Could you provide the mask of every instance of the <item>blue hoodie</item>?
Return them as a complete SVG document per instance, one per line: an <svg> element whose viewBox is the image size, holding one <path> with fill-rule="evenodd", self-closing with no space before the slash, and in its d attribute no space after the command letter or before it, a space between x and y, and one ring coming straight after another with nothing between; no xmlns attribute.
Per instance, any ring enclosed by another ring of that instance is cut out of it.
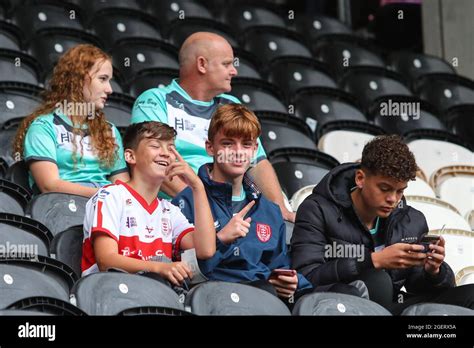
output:
<svg viewBox="0 0 474 348"><path fill-rule="evenodd" d="M228 245L224 244L216 237L216 253L212 258L204 261L199 260L200 269L209 279L233 282L242 282L268 279L272 270L278 268L289 268L290 262L287 252L285 224L279 207L265 198L248 176L244 174L243 186L247 203L253 200L257 201L245 217L251 217L251 225L248 234ZM220 231L230 220L233 216L232 209L232 185L228 183L220 183L210 180L209 171L213 164L205 164L198 170L198 175L204 183L212 214L215 221L216 232ZM180 207L182 212L190 222L194 224L194 205L192 191L189 187L180 192L171 202ZM298 274L298 290L310 288L313 287L304 276Z"/></svg>

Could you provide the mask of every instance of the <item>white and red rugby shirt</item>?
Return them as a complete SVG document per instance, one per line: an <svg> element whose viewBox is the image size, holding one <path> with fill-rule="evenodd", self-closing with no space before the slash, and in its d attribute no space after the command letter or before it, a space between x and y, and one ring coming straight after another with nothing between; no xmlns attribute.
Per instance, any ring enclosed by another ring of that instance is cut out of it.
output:
<svg viewBox="0 0 474 348"><path fill-rule="evenodd" d="M143 260L151 260L160 261L167 258L171 260L180 250L180 241L188 233L194 231L194 227L181 212L179 208L164 200L156 199L150 204L132 188L124 182L118 181L114 184L104 186L87 202L84 224L84 231L82 265L82 276L100 271L99 270L95 259L90 237L95 233L104 233L117 241L119 253L122 255Z"/></svg>

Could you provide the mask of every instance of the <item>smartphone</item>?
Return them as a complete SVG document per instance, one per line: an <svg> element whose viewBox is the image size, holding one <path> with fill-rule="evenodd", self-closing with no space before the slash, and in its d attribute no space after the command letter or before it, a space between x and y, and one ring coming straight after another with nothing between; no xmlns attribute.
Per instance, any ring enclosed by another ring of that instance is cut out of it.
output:
<svg viewBox="0 0 474 348"><path fill-rule="evenodd" d="M287 276L291 277L295 275L296 273L296 271L295 270L287 269L275 269L271 271L270 278L276 278L281 275L283 276Z"/></svg>
<svg viewBox="0 0 474 348"><path fill-rule="evenodd" d="M420 244L424 246L424 250L421 252L426 253L430 251L429 246L431 244L438 244L436 243L440 240L440 236L434 235L426 235L422 237L419 243Z"/></svg>

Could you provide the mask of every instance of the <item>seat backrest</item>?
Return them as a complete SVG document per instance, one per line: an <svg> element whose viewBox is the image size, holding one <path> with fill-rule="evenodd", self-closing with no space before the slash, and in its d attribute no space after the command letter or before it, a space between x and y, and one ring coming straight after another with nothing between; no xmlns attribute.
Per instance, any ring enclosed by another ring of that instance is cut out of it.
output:
<svg viewBox="0 0 474 348"><path fill-rule="evenodd" d="M289 315L290 313L285 304L277 297L264 290L247 285L236 283L209 281L200 284L192 289L188 294L186 298L186 306L191 308L191 313L199 315Z"/></svg>
<svg viewBox="0 0 474 348"><path fill-rule="evenodd" d="M33 193L29 183L29 169L24 160L21 160L14 163L9 167L5 177L10 181L20 186L24 189L30 193Z"/></svg>
<svg viewBox="0 0 474 348"><path fill-rule="evenodd" d="M9 310L13 310L30 311L39 314L47 315L68 316L86 316L87 314L77 307L73 305L68 301L67 302L56 298L41 296L35 296L22 299L12 304L8 308Z"/></svg>
<svg viewBox="0 0 474 348"><path fill-rule="evenodd" d="M333 316L359 316L363 315L380 316L391 316L390 312L380 305L372 301L360 297L338 293L313 293L304 296L298 300L293 309L292 315Z"/></svg>
<svg viewBox="0 0 474 348"><path fill-rule="evenodd" d="M31 198L31 193L15 183L8 181L9 180L0 179L0 212L4 212L19 215L24 215L25 210L27 205Z"/></svg>
<svg viewBox="0 0 474 348"><path fill-rule="evenodd" d="M314 42L321 38L325 36L337 36L338 34L347 35L351 35L353 31L342 22L334 18L318 14L312 15L305 14L300 16L301 20L295 21L296 28L302 35L309 36L310 40Z"/></svg>
<svg viewBox="0 0 474 348"><path fill-rule="evenodd" d="M373 139L375 135L354 131L336 130L324 134L320 139L319 137L318 147L321 151L334 157L341 163L351 162L355 162L361 159L362 155L362 151L366 143Z"/></svg>
<svg viewBox="0 0 474 348"><path fill-rule="evenodd" d="M446 304L430 303L421 303L410 306L404 310L401 314L403 316L465 316L474 316L474 310L464 307Z"/></svg>
<svg viewBox="0 0 474 348"><path fill-rule="evenodd" d="M303 187L294 193L290 200L293 211L297 211L298 208L305 199L311 194L313 190L316 185L309 185L304 187Z"/></svg>
<svg viewBox="0 0 474 348"><path fill-rule="evenodd" d="M196 18L213 19L213 16L209 10L199 2L195 1L181 0L162 0L158 1L151 1L147 2L148 7L152 14L158 19L160 24L164 27L175 21L182 20L186 18Z"/></svg>
<svg viewBox="0 0 474 348"><path fill-rule="evenodd" d="M34 85L38 85L42 80L42 74L40 65L33 57L20 51L6 49L0 48L0 79L6 81L13 81L26 83ZM21 64L17 64L18 61L21 61Z"/></svg>
<svg viewBox="0 0 474 348"><path fill-rule="evenodd" d="M22 118L32 113L41 103L41 99L40 95L42 89L34 85L18 82L0 82L0 100L2 100L0 108L0 125L6 126L10 122L17 119ZM11 148L7 150L11 152Z"/></svg>
<svg viewBox="0 0 474 348"><path fill-rule="evenodd" d="M83 225L79 225L68 228L55 236L51 244L51 248L50 249L51 255L55 255L55 258L72 268L78 277L80 277L82 272L81 270L82 250L84 233L83 232Z"/></svg>
<svg viewBox="0 0 474 348"><path fill-rule="evenodd" d="M163 69L147 69L137 73L129 85L129 92L132 97L137 98L140 94L149 89L153 88L164 87L171 83L171 81L179 76L179 70Z"/></svg>
<svg viewBox="0 0 474 348"><path fill-rule="evenodd" d="M130 123L131 114L133 106L134 99L128 95L119 93L113 93L108 96L105 108L103 110L104 114L107 116L107 120L114 124L118 128L126 128Z"/></svg>
<svg viewBox="0 0 474 348"><path fill-rule="evenodd" d="M232 81L232 89L229 93L237 98L246 106L255 112L258 111L269 111L283 113L287 113L287 108L284 103L283 98L276 87L263 81L253 79L241 78L234 78Z"/></svg>
<svg viewBox="0 0 474 348"><path fill-rule="evenodd" d="M169 287L158 281L151 278L133 274L117 272L98 272L82 278L77 282L72 291L73 298L76 302L77 306L90 315L115 315L124 310L144 306L150 306L174 308L180 310L184 310L183 303L175 292Z"/></svg>
<svg viewBox="0 0 474 348"><path fill-rule="evenodd" d="M460 286L470 284L474 284L474 265L472 266L468 266L458 271L455 276L457 286Z"/></svg>
<svg viewBox="0 0 474 348"><path fill-rule="evenodd" d="M83 224L85 213L85 207L89 198L76 195L61 193L44 193L37 196L30 201L27 208L27 213L34 219L44 224L51 232L54 235L70 227Z"/></svg>

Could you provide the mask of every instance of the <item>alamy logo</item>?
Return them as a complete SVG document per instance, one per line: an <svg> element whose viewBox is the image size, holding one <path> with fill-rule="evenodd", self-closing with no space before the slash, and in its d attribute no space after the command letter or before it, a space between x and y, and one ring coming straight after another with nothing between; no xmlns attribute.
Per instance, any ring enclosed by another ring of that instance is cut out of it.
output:
<svg viewBox="0 0 474 348"><path fill-rule="evenodd" d="M19 325L18 330L18 338L46 338L50 341L55 341L55 325L37 325L27 322L23 325Z"/></svg>
<svg viewBox="0 0 474 348"><path fill-rule="evenodd" d="M403 121L407 121L411 118L414 120L418 120L420 117L420 102L401 102L393 101L389 98L388 102L384 102L380 103L380 116L393 116L400 117Z"/></svg>

